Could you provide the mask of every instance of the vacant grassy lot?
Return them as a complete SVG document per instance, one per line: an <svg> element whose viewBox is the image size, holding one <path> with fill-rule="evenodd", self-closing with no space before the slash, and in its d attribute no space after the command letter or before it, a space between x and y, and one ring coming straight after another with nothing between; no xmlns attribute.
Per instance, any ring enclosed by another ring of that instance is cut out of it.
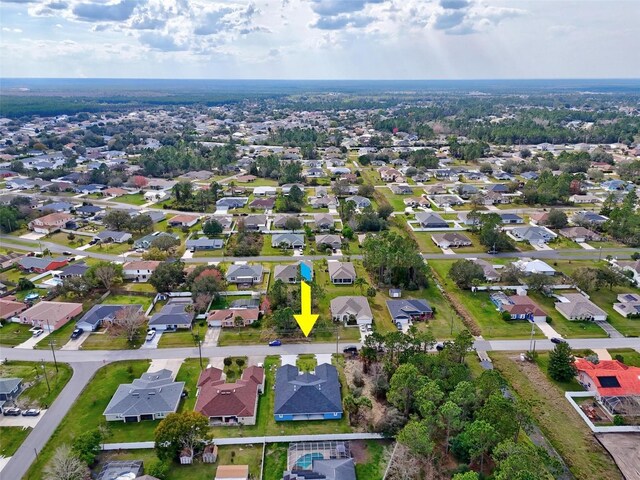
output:
<svg viewBox="0 0 640 480"><path fill-rule="evenodd" d="M148 202L144 197L143 193L137 193L135 194L129 194L118 197L114 199L115 202L128 204L133 205L142 205Z"/></svg>
<svg viewBox="0 0 640 480"><path fill-rule="evenodd" d="M626 365L640 367L640 353L632 349L608 349L608 351L614 360L617 354L623 356L623 361Z"/></svg>
<svg viewBox="0 0 640 480"><path fill-rule="evenodd" d="M51 405L60 392L71 378L72 372L71 368L66 364L62 363L58 363L58 370L56 371L54 364L46 362L42 368L43 362L8 361L0 366L0 378L15 377L23 379L24 390L18 398L17 404L21 407Z"/></svg>
<svg viewBox="0 0 640 480"><path fill-rule="evenodd" d="M190 358L184 360L176 377L176 382L185 381L185 389L188 394L187 398L182 402L181 409L184 411L188 411L193 410L196 400L197 382L201 372L200 362L199 358ZM203 368L206 368L209 359L203 358L202 362Z"/></svg>
<svg viewBox="0 0 640 480"><path fill-rule="evenodd" d="M13 455L27 437L31 431L31 428L13 427L0 427L0 456L9 457Z"/></svg>
<svg viewBox="0 0 640 480"><path fill-rule="evenodd" d="M278 443L276 444L267 444L266 449L264 463L264 473L263 480L282 480L282 476L287 467L287 460L288 444L284 443Z"/></svg>
<svg viewBox="0 0 640 480"><path fill-rule="evenodd" d="M534 364L516 361L507 353L499 353L491 352L491 356L494 366L507 380L517 395L532 401L534 417L547 438L563 458L578 480L622 479L621 475L611 457L597 441L580 417L564 398L564 392L548 380L545 374Z"/></svg>
<svg viewBox="0 0 640 480"><path fill-rule="evenodd" d="M194 339L194 335L199 334L201 340L203 340L207 330L206 323L205 326L201 326L197 323L196 322L191 330L183 329L173 332L167 332L163 333L158 343L159 348L193 347L198 345L197 344Z"/></svg>
<svg viewBox="0 0 640 480"><path fill-rule="evenodd" d="M29 331L30 325L26 325L12 322L10 323L5 323L0 330L0 344L6 346L12 347L20 344L27 340L32 336L32 332Z"/></svg>
<svg viewBox="0 0 640 480"><path fill-rule="evenodd" d="M125 242L123 243L99 243L87 249L88 252L92 252L105 254L118 255L130 251L134 246Z"/></svg>
<svg viewBox="0 0 640 480"><path fill-rule="evenodd" d="M143 313L145 312L151 304L153 298L152 296L136 295L110 295L101 303L108 305L130 305L137 304L142 306Z"/></svg>
<svg viewBox="0 0 640 480"><path fill-rule="evenodd" d="M113 335L106 329L100 329L99 331L90 333L89 337L82 343L81 348L83 350L121 350L138 348L145 340L145 336L146 326L139 330L138 336L138 340L131 344L128 341L126 337Z"/></svg>

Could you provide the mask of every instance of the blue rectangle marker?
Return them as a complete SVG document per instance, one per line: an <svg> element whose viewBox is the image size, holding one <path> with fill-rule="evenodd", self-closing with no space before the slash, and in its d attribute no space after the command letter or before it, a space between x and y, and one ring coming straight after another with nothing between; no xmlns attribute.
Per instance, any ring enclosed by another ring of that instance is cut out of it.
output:
<svg viewBox="0 0 640 480"><path fill-rule="evenodd" d="M309 282L312 281L312 274L311 267L303 262L301 262L300 265L300 272L302 279Z"/></svg>

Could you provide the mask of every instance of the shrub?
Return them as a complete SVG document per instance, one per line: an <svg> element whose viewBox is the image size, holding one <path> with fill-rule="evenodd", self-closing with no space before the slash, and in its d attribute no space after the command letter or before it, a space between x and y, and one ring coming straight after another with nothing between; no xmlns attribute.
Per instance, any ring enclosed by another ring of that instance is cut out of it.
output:
<svg viewBox="0 0 640 480"><path fill-rule="evenodd" d="M232 359L228 357L226 358L225 358L223 362L225 366L229 367L230 366L232 365Z"/></svg>
<svg viewBox="0 0 640 480"><path fill-rule="evenodd" d="M236 365L240 368L242 368L245 364L245 360L242 358L237 358L235 361Z"/></svg>
<svg viewBox="0 0 640 480"><path fill-rule="evenodd" d="M365 383L360 373L356 373L354 376L353 383L355 387L359 387L360 388L364 387Z"/></svg>
<svg viewBox="0 0 640 480"><path fill-rule="evenodd" d="M156 461L146 466L145 465L145 470L148 475L158 478L160 480L165 480L169 472L169 466L166 462Z"/></svg>
<svg viewBox="0 0 640 480"><path fill-rule="evenodd" d="M616 426L620 426L625 425L625 418L620 415L615 415L613 418L613 424Z"/></svg>

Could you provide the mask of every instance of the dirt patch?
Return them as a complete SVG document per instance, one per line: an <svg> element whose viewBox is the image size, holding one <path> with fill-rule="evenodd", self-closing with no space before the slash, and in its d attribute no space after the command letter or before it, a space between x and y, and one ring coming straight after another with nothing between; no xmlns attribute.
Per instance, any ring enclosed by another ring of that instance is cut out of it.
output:
<svg viewBox="0 0 640 480"><path fill-rule="evenodd" d="M609 434L597 434L596 437L600 442L609 452L612 455L618 466L627 480L640 480L640 433L611 433Z"/></svg>
<svg viewBox="0 0 640 480"><path fill-rule="evenodd" d="M351 454L354 459L355 463L359 464L368 463L370 456L367 446L365 442L361 440L350 441L350 450Z"/></svg>
<svg viewBox="0 0 640 480"><path fill-rule="evenodd" d="M344 372L350 389L359 388L354 385L354 379L358 376L365 382L362 388L362 395L368 397L372 404L372 409L365 408L361 409L360 420L355 428L362 431L369 429L370 431L385 418L387 413L387 405L376 399L373 393L373 373L375 370L375 366L371 366L369 374L364 374L362 368L362 363L358 360L348 359L345 363Z"/></svg>

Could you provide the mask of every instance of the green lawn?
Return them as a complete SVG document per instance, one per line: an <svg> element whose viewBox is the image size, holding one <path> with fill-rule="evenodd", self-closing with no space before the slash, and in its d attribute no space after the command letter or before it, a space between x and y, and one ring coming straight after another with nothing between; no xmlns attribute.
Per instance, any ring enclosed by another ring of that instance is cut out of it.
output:
<svg viewBox="0 0 640 480"><path fill-rule="evenodd" d="M40 295L40 299L48 294L48 290L47 289L39 288L35 288L33 289L20 291L16 292L15 296L18 301L24 301L25 297L31 293L37 293Z"/></svg>
<svg viewBox="0 0 640 480"><path fill-rule="evenodd" d="M288 444L282 443L275 444L267 444L264 461L264 473L263 480L282 480L283 473L286 469L287 465ZM358 477L365 480L368 477Z"/></svg>
<svg viewBox="0 0 640 480"><path fill-rule="evenodd" d="M24 390L18 398L18 405L22 407L27 406L38 406L51 405L60 392L71 378L72 370L67 364L59 363L57 372L54 365L45 361L43 369L41 362L8 361L0 366L0 378L5 377L15 377L22 378L24 384L32 384Z"/></svg>
<svg viewBox="0 0 640 480"><path fill-rule="evenodd" d="M128 204L133 205L142 205L149 202L144 198L144 194L140 193L134 194L129 194L118 197L114 199L115 202Z"/></svg>
<svg viewBox="0 0 640 480"><path fill-rule="evenodd" d="M55 349L59 349L69 341L71 334L75 328L76 322L77 319L81 318L82 314L77 317L68 321L67 323L60 328L54 331L36 345L36 349L50 349L52 342ZM83 312L85 312L89 309L84 309Z"/></svg>
<svg viewBox="0 0 640 480"><path fill-rule="evenodd" d="M81 344L81 350L123 350L139 348L144 341L146 328L146 326L139 330L138 339L133 345L130 345L126 337L122 336L113 336L106 330L101 329L100 331L90 333L89 337Z"/></svg>
<svg viewBox="0 0 640 480"><path fill-rule="evenodd" d="M626 365L640 367L640 353L632 349L607 349L612 358L616 359L615 358L616 355L620 355L623 357L623 361Z"/></svg>
<svg viewBox="0 0 640 480"><path fill-rule="evenodd" d="M387 442L379 441L369 440L365 442L366 446L367 458L365 462L356 463L356 475L358 479L375 480L382 480L385 472L386 464L384 456L384 447Z"/></svg>
<svg viewBox="0 0 640 480"><path fill-rule="evenodd" d="M226 378L227 383L233 383L241 377L243 371L248 365L248 360L246 356L241 356L237 357L228 357L224 359L224 371ZM228 365L226 364L230 362L228 361L232 362Z"/></svg>
<svg viewBox="0 0 640 480"><path fill-rule="evenodd" d="M111 305L130 305L137 304L142 305L143 311L146 311L151 304L153 297L149 296L137 295L115 295L111 294L101 303Z"/></svg>
<svg viewBox="0 0 640 480"><path fill-rule="evenodd" d="M63 232L59 232L52 235L43 237L42 241L47 241L52 242L72 248L77 248L88 243L92 240L92 237L83 235L77 235L73 233L74 237L71 241L68 237L69 234Z"/></svg>
<svg viewBox="0 0 640 480"><path fill-rule="evenodd" d="M206 325L203 327L195 323L194 326L191 330L183 329L173 332L167 332L163 333L158 343L159 348L193 347L197 345L194 340L194 334L200 334L203 340L207 329Z"/></svg>
<svg viewBox="0 0 640 480"><path fill-rule="evenodd" d="M87 249L88 252L93 252L106 254L119 255L126 252L130 251L134 246L126 243L99 243Z"/></svg>
<svg viewBox="0 0 640 480"><path fill-rule="evenodd" d="M14 427L0 427L0 456L9 457L13 455L29 434L31 432L31 428Z"/></svg>
<svg viewBox="0 0 640 480"><path fill-rule="evenodd" d="M123 286L127 291L135 292L139 292L156 293L155 288L151 284L143 282L132 282L128 283L124 283Z"/></svg>
<svg viewBox="0 0 640 480"><path fill-rule="evenodd" d="M35 275L30 274L26 274L18 268L11 268L0 273L0 281L4 282L8 281L12 282L16 284L19 282L19 279L24 277L27 278Z"/></svg>
<svg viewBox="0 0 640 480"><path fill-rule="evenodd" d="M300 354L297 358L296 365L300 371L309 372L313 372L317 365L317 360L314 354Z"/></svg>
<svg viewBox="0 0 640 480"><path fill-rule="evenodd" d="M279 248L271 246L271 235L264 235L264 239L262 247L260 254L262 256L292 256L294 250L288 249L283 250Z"/></svg>
<svg viewBox="0 0 640 480"><path fill-rule="evenodd" d="M188 395L181 405L182 411L190 411L194 409L196 401L197 382L201 372L200 363L199 358L187 358L182 364L176 377L176 381L185 381L185 389L188 393ZM203 368L206 368L209 359L202 358Z"/></svg>
<svg viewBox="0 0 640 480"><path fill-rule="evenodd" d="M560 314L555 308L555 298L550 298L536 292L530 292L529 297L533 299L546 313L552 319L551 326L564 337L569 338L588 338L607 337L606 333L599 326L592 322L570 321Z"/></svg>
<svg viewBox="0 0 640 480"><path fill-rule="evenodd" d="M30 325L26 325L18 323L5 323L1 329L0 327L0 344L6 346L10 346L12 347L20 344L27 340L32 336L32 332L29 331Z"/></svg>
<svg viewBox="0 0 640 480"><path fill-rule="evenodd" d="M536 359L536 363L541 371L546 375L548 381L552 383L564 391L583 391L584 389L578 382L574 377L569 381L562 382L552 379L548 372L549 360L549 352L538 352L538 355Z"/></svg>
<svg viewBox="0 0 640 480"><path fill-rule="evenodd" d="M75 437L82 433L96 429L104 421L103 412L119 385L123 383L129 383L147 370L149 366L149 361L130 361L108 364L99 370L78 398L67 415L63 419L28 471L25 478L35 480L41 479L44 466L48 463L58 446L71 443ZM109 422L110 432L107 442L123 442L135 440L147 440L153 438L153 430L158 422L144 422L133 424L127 424L119 422Z"/></svg>
<svg viewBox="0 0 640 480"><path fill-rule="evenodd" d="M224 257L225 255L225 249L217 249L215 250L202 250L194 252L193 255L194 258L218 257Z"/></svg>

